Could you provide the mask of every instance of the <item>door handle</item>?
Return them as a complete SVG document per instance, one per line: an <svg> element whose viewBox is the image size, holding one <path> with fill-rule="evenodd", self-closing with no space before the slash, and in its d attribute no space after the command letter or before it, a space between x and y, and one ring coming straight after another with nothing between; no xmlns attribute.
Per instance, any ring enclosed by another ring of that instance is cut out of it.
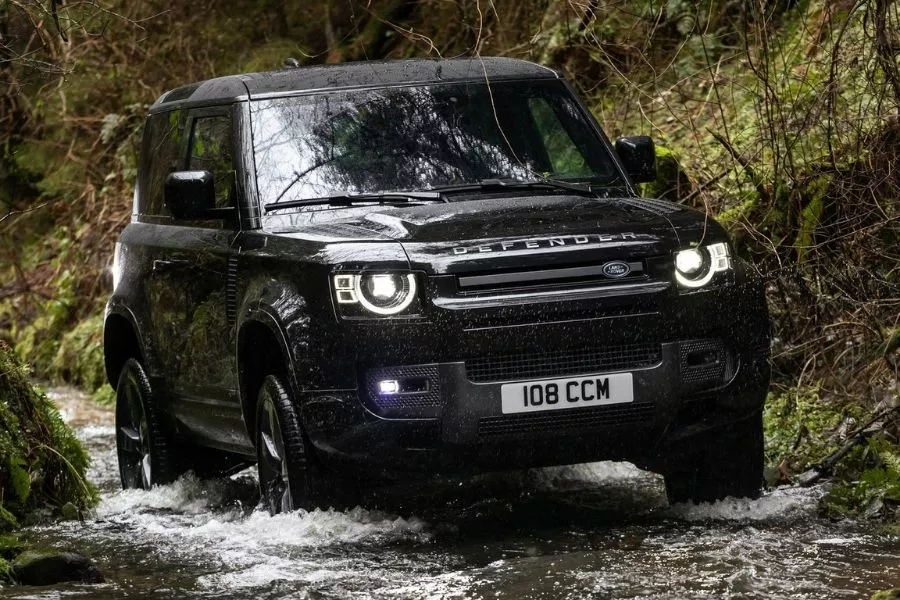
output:
<svg viewBox="0 0 900 600"><path fill-rule="evenodd" d="M152 264L152 271L155 272L165 271L188 266L190 264L188 260L154 260Z"/></svg>

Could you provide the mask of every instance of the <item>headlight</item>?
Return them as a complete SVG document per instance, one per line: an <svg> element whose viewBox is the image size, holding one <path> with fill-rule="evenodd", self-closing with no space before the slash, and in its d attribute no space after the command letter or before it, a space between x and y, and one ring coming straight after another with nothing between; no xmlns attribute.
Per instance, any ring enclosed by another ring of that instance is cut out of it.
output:
<svg viewBox="0 0 900 600"><path fill-rule="evenodd" d="M680 286L691 288L701 288L712 281L716 273L731 270L730 254L726 243L716 243L710 245L678 251L675 256L675 277Z"/></svg>
<svg viewBox="0 0 900 600"><path fill-rule="evenodd" d="M336 274L332 277L336 300L345 316L365 316L365 312L380 316L391 316L400 314L407 310L409 315L416 311L409 311L417 297L417 287L415 275L410 273L396 273L371 272L358 274Z"/></svg>

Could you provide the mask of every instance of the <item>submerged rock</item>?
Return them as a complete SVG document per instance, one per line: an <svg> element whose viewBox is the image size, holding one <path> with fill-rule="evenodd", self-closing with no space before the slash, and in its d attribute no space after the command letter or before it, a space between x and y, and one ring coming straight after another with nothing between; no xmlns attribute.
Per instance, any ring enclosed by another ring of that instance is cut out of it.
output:
<svg viewBox="0 0 900 600"><path fill-rule="evenodd" d="M877 592L871 596L870 600L900 600L900 588L894 588L889 590L885 590Z"/></svg>
<svg viewBox="0 0 900 600"><path fill-rule="evenodd" d="M62 582L102 583L105 579L88 558L80 554L69 552L56 553L46 552L26 551L15 559L12 565L12 577L18 584L38 586L51 585Z"/></svg>

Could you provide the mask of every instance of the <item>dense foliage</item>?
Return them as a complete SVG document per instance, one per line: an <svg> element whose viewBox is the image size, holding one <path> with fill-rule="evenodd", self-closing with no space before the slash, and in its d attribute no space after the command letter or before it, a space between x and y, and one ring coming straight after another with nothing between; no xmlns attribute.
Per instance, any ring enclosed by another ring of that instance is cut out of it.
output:
<svg viewBox="0 0 900 600"><path fill-rule="evenodd" d="M0 105L0 335L36 365L38 375L96 389L102 385L99 310L108 286L107 274L115 235L129 219L137 143L145 109L162 91L183 83L228 73L275 68L289 55L305 63L408 56L505 55L537 60L565 72L611 135L649 133L659 142L660 176L644 192L708 210L731 230L739 253L753 260L767 280L776 336L772 357L776 378L768 424L774 461L790 476L839 445L841 432L859 420L898 404L900 361L900 176L895 168L900 152L900 70L897 60L900 8L892 0L755 0L750 2L661 0L500 0L340 2L260 1L174 3L103 0L57 3L24 0L0 5L0 80L8 84ZM883 439L896 440L896 413L881 424ZM880 468L874 450L858 468Z"/></svg>
<svg viewBox="0 0 900 600"><path fill-rule="evenodd" d="M7 345L0 341L0 493L0 530L16 527L23 519L42 513L52 515L67 505L77 511L92 506L96 499L96 492L86 481L85 476L89 462L88 456L70 428L65 425L51 400L28 382L26 369Z"/></svg>

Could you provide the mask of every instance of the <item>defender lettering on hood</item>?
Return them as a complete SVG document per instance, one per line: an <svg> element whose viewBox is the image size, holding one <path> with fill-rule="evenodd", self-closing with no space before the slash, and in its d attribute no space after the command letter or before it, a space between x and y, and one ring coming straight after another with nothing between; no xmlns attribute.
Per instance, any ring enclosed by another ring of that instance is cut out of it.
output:
<svg viewBox="0 0 900 600"><path fill-rule="evenodd" d="M462 255L472 253L483 253L535 249L583 245L587 244L629 240L650 239L657 239L654 235L645 233L623 232L624 233L608 234L570 235L523 240L505 241L468 247L462 246L452 248L453 255Z"/></svg>

